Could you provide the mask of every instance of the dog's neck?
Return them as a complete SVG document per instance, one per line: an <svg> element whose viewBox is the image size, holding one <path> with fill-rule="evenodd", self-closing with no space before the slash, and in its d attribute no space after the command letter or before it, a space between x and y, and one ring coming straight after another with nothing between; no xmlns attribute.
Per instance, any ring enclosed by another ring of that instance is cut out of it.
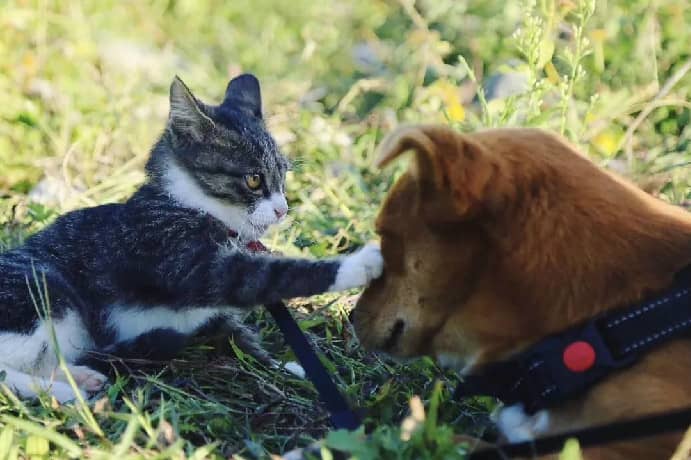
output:
<svg viewBox="0 0 691 460"><path fill-rule="evenodd" d="M677 272L691 263L691 215L672 206L664 205L641 193L635 209L617 208L615 203L608 211L600 213L593 212L580 228L568 227L566 222L560 222L559 213L552 213L551 222L537 222L534 228L527 227L519 249L506 248L504 263L510 264L513 257L517 260L531 260L530 264L517 272L514 266L510 268L512 274L518 273L510 282L513 288L512 297L525 305L521 310L522 323L528 323L526 343L560 330L607 310L634 302L669 285ZM606 228L617 229L618 233L603 233ZM535 318L525 315L527 310L535 313ZM547 228L553 235L543 235Z"/></svg>

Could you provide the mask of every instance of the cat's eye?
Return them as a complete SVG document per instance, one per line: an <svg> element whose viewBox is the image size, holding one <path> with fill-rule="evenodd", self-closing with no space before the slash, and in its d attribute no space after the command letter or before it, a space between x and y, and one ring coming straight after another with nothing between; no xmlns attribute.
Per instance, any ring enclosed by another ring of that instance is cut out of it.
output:
<svg viewBox="0 0 691 460"><path fill-rule="evenodd" d="M245 181L248 187L252 190L257 190L261 187L262 183L262 179L260 175L258 174L248 174L244 176Z"/></svg>

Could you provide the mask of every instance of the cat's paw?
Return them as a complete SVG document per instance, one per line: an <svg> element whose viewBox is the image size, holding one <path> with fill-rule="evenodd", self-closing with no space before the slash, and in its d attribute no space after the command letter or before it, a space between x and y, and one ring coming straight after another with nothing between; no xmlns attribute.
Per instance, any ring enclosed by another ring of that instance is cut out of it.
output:
<svg viewBox="0 0 691 460"><path fill-rule="evenodd" d="M106 376L97 371L85 366L72 366L70 370L78 386L82 389L88 392L95 392L100 391L104 387L108 380Z"/></svg>
<svg viewBox="0 0 691 460"><path fill-rule="evenodd" d="M380 248L377 244L370 243L354 253L345 257L342 262L338 270L335 282L329 289L331 291L340 291L352 288L365 286L382 274L384 263Z"/></svg>
<svg viewBox="0 0 691 460"><path fill-rule="evenodd" d="M275 369L281 369L301 379L304 379L306 375L304 368L298 363L294 361L290 361L283 364L276 360L271 359L271 367Z"/></svg>
<svg viewBox="0 0 691 460"><path fill-rule="evenodd" d="M298 363L293 361L285 362L284 369L291 374L303 380L306 376L306 373L303 367Z"/></svg>
<svg viewBox="0 0 691 460"><path fill-rule="evenodd" d="M549 427L549 413L544 410L538 412L532 415L528 415L521 404L517 404L503 407L494 412L491 417L496 424L502 434L506 437L509 442L520 442L532 440L547 431Z"/></svg>
<svg viewBox="0 0 691 460"><path fill-rule="evenodd" d="M85 366L70 365L68 368L78 387L83 390L91 393L99 391L104 387L108 380L106 376L97 371ZM67 383L67 378L60 369L54 378Z"/></svg>
<svg viewBox="0 0 691 460"><path fill-rule="evenodd" d="M62 382L54 381L46 391L57 400L61 404L65 404L69 402L73 401L77 399L77 394L74 390L70 384ZM83 399L87 399L87 395L82 390L78 390Z"/></svg>

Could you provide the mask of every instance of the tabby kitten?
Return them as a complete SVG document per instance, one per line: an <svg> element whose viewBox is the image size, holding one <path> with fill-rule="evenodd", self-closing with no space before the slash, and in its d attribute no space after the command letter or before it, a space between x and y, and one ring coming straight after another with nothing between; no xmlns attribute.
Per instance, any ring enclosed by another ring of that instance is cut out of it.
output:
<svg viewBox="0 0 691 460"><path fill-rule="evenodd" d="M76 397L58 368L50 327L35 308L45 281L56 341L82 393L100 390L108 379L95 369L100 354L129 358L170 359L180 351L190 336L221 326L257 355L266 356L238 319L249 307L291 298L363 286L381 274L383 262L378 247L369 245L346 257L318 261L278 257L255 251L263 247L256 241L270 225L282 219L288 210L283 187L288 164L264 126L259 83L253 75L242 75L230 81L222 104L210 106L198 101L177 76L170 87L170 113L166 128L153 149L146 167L148 179L125 204L110 204L71 212L58 218L52 225L27 239L24 245L0 255L0 370L5 372L5 383L23 397L33 397L40 391L48 391L63 403Z"/></svg>

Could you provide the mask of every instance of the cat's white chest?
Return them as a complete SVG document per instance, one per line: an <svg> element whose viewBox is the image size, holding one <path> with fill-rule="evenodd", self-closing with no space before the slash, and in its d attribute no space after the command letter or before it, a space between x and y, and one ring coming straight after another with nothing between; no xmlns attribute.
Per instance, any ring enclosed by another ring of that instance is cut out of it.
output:
<svg viewBox="0 0 691 460"><path fill-rule="evenodd" d="M163 306L151 307L144 307L133 305L116 305L111 307L107 323L116 335L116 341L124 341L129 340L154 329L165 328L172 329L182 334L190 335L206 324L213 318L227 314L229 308L215 307L189 308L175 309Z"/></svg>

